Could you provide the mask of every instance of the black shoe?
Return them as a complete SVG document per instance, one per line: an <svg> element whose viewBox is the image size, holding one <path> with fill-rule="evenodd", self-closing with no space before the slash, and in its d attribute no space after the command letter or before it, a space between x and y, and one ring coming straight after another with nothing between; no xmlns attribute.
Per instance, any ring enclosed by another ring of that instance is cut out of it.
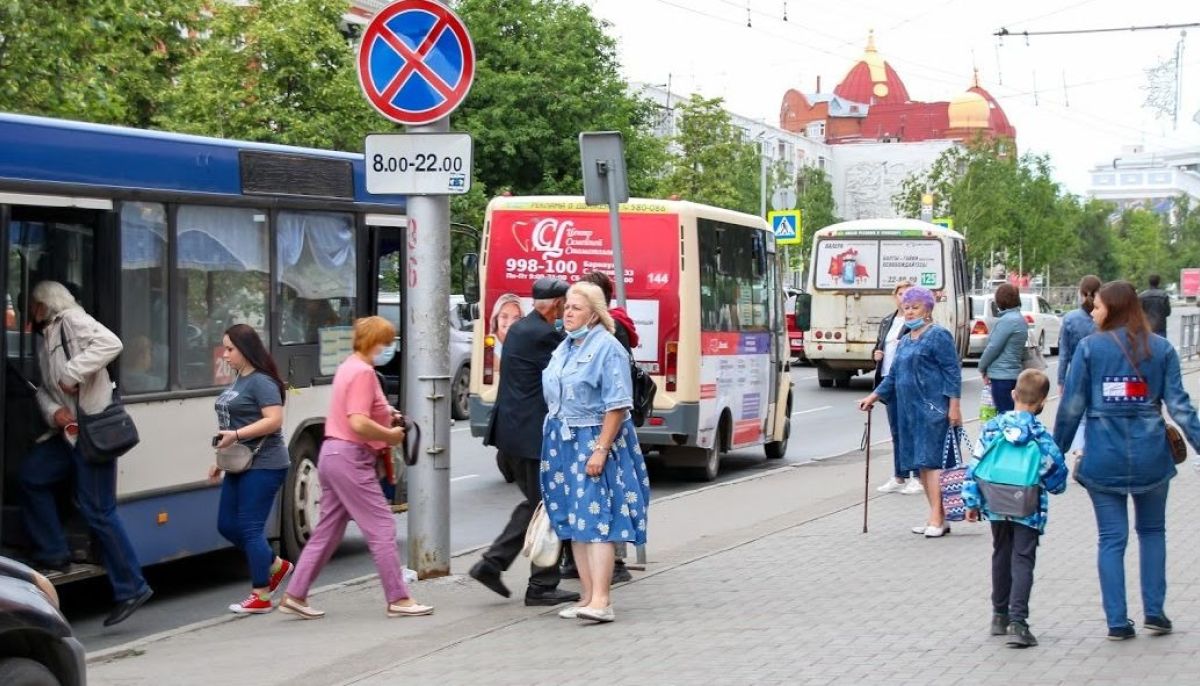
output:
<svg viewBox="0 0 1200 686"><path fill-rule="evenodd" d="M579 601L581 597L579 593L561 590L556 588L543 589L531 586L527 589L524 602L526 606L553 606L569 602L574 602Z"/></svg>
<svg viewBox="0 0 1200 686"><path fill-rule="evenodd" d="M1143 624L1144 628L1155 635L1161 635L1170 634L1173 630L1172 622L1166 616L1147 616Z"/></svg>
<svg viewBox="0 0 1200 686"><path fill-rule="evenodd" d="M69 560L60 562L37 562L31 565L45 576L51 576L59 574L65 574L69 572L71 568L71 562Z"/></svg>
<svg viewBox="0 0 1200 686"><path fill-rule="evenodd" d="M579 578L578 568L574 565L562 565L560 568L560 578L575 579Z"/></svg>
<svg viewBox="0 0 1200 686"><path fill-rule="evenodd" d="M1010 622L1008 613L994 613L991 620L990 633L993 636L1003 636L1007 634L1008 626Z"/></svg>
<svg viewBox="0 0 1200 686"><path fill-rule="evenodd" d="M1007 633L1008 637L1006 643L1009 647L1016 648L1024 648L1037 646L1038 642L1036 638L1031 632L1028 625L1025 621L1011 621L1007 628Z"/></svg>
<svg viewBox="0 0 1200 686"><path fill-rule="evenodd" d="M1109 628L1107 638L1111 641L1122 641L1134 638L1137 636L1134 628L1134 624L1131 620L1127 620L1127 624L1123 627Z"/></svg>
<svg viewBox="0 0 1200 686"><path fill-rule="evenodd" d="M506 598L511 597L511 593L501 580L500 571L496 569L493 565L485 560L480 560L469 570L468 574L474 579L496 593Z"/></svg>
<svg viewBox="0 0 1200 686"><path fill-rule="evenodd" d="M632 575L626 566L623 560L617 559L615 562L611 582L614 583L619 583L631 581L633 579Z"/></svg>
<svg viewBox="0 0 1200 686"><path fill-rule="evenodd" d="M142 593L134 597L121 602L116 605L103 622L103 626L108 627L115 625L127 619L148 600L153 596L153 590L147 587Z"/></svg>

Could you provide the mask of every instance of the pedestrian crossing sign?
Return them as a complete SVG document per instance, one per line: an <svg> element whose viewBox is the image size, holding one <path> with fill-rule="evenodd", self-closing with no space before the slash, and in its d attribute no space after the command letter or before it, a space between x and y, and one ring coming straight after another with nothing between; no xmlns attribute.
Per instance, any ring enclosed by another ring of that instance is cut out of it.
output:
<svg viewBox="0 0 1200 686"><path fill-rule="evenodd" d="M801 216L801 210L785 210L768 212L768 219L776 238L776 243L782 245L800 245L803 240Z"/></svg>

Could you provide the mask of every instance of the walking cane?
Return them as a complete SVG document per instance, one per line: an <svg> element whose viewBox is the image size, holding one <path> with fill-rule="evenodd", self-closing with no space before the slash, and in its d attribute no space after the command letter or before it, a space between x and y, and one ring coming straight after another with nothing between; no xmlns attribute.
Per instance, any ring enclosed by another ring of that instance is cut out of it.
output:
<svg viewBox="0 0 1200 686"><path fill-rule="evenodd" d="M862 448L865 452L864 487L863 510L863 519L862 534L868 533L868 518L870 455L871 447L871 431L873 407L867 410L867 416L862 444Z"/></svg>

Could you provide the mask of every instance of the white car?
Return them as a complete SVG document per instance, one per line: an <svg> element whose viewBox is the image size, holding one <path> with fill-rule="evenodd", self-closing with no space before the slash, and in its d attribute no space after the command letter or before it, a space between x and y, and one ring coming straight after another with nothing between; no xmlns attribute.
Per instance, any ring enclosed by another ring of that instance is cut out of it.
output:
<svg viewBox="0 0 1200 686"><path fill-rule="evenodd" d="M1021 309L1026 321L1030 324L1029 339L1031 345L1035 345L1045 354L1057 354L1061 330L1061 318L1060 313L1050 306L1044 298L1033 294L1021 294Z"/></svg>
<svg viewBox="0 0 1200 686"><path fill-rule="evenodd" d="M464 322L459 316L458 307L463 301L463 295L451 295L448 305L448 317L450 325L449 340L451 383L451 412L454 419L467 419L469 415L469 386L472 327L470 322ZM381 292L378 297L378 312L400 330L400 294L395 292ZM401 342L397 336L397 356L402 355Z"/></svg>

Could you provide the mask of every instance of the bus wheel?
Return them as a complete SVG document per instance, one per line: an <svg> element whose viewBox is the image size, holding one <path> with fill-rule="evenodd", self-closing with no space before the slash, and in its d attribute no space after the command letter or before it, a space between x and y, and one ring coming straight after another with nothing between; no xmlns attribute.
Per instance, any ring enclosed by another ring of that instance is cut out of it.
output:
<svg viewBox="0 0 1200 686"><path fill-rule="evenodd" d="M831 388L834 384L835 374L831 369L824 365L819 364L817 367L819 387L824 388Z"/></svg>
<svg viewBox="0 0 1200 686"><path fill-rule="evenodd" d="M60 682L54 674L42 664L32 659L20 657L14 657L0 660L0 683L9 684L18 684L22 686L59 686Z"/></svg>
<svg viewBox="0 0 1200 686"><path fill-rule="evenodd" d="M703 481L708 482L715 481L718 477L721 457L728 442L730 418L727 413L722 416L717 433L714 437L714 443L709 449L699 448L695 449L702 455L702 461L696 471L698 478Z"/></svg>
<svg viewBox="0 0 1200 686"><path fill-rule="evenodd" d="M765 454L767 459L780 459L785 458L790 437L792 409L790 396L786 410L786 416L783 439L779 441L774 441L766 443L764 447Z"/></svg>
<svg viewBox="0 0 1200 686"><path fill-rule="evenodd" d="M321 488L318 477L318 443L311 433L306 432L299 436L291 452L292 465L287 478L284 492L282 538L286 556L295 561L315 529L319 516L319 508L321 497Z"/></svg>
<svg viewBox="0 0 1200 686"><path fill-rule="evenodd" d="M835 387L843 389L849 388L853 377L850 373L844 373L835 377L834 382Z"/></svg>

